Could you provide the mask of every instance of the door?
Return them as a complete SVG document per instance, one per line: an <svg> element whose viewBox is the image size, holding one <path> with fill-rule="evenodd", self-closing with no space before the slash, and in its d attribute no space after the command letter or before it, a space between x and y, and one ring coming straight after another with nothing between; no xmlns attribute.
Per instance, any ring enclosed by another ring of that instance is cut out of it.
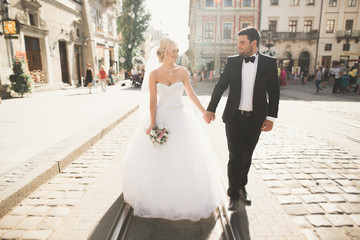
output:
<svg viewBox="0 0 360 240"><path fill-rule="evenodd" d="M321 65L328 69L330 69L331 63L331 56L322 56L322 63Z"/></svg>
<svg viewBox="0 0 360 240"><path fill-rule="evenodd" d="M66 42L62 41L59 41L60 60L61 66L62 82L67 83L69 83L69 75L68 68L67 55L66 46Z"/></svg>
<svg viewBox="0 0 360 240"><path fill-rule="evenodd" d="M25 40L26 56L28 60L28 65L29 71L40 70L42 70L41 58L40 49L39 39L25 36Z"/></svg>
<svg viewBox="0 0 360 240"><path fill-rule="evenodd" d="M310 54L307 52L306 51L302 52L299 56L299 65L301 68L302 69L309 69L310 59Z"/></svg>

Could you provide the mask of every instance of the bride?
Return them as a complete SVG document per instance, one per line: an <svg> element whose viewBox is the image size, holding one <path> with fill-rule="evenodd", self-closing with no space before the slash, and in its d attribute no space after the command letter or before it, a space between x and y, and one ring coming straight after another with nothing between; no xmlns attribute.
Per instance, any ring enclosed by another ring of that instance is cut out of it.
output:
<svg viewBox="0 0 360 240"><path fill-rule="evenodd" d="M153 71L146 70L149 75L148 82L144 80L144 88L148 87L150 112L146 115L147 125L138 128L126 151L123 167L123 192L125 201L134 208L134 215L151 218L161 218L173 220L187 219L196 221L202 218L208 218L211 214L223 201L224 194L216 158L210 142L202 125L201 120L195 117L191 110L187 109L182 102L182 97L184 89L191 102L204 114L205 110L191 87L188 73L186 69L175 64L178 57L178 45L168 37L163 37L160 41L160 45L156 52L158 58L161 64L157 64ZM161 145L154 146L149 137L150 130L160 124L167 128L169 133L167 142ZM148 60L147 67L151 64Z"/></svg>

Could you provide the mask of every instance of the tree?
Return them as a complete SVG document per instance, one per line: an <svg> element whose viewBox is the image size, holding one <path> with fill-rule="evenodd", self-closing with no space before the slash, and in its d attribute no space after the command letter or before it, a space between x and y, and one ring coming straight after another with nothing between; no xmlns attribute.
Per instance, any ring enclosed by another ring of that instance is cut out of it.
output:
<svg viewBox="0 0 360 240"><path fill-rule="evenodd" d="M122 14L118 17L117 22L117 29L119 34L121 32L123 40L123 44L121 45L119 50L120 56L125 58L124 66L129 72L132 67L132 60L136 53L136 49L141 43L145 41L145 33L147 29L150 18L150 14L146 13L143 6L144 0L124 0L122 6Z"/></svg>
<svg viewBox="0 0 360 240"><path fill-rule="evenodd" d="M20 94L22 98L24 94L30 92L33 84L33 82L29 74L26 73L26 68L25 70L26 62L24 56L14 56L13 59L12 63L13 65L12 70L13 68L13 73L9 77L11 84L10 89L19 94Z"/></svg>

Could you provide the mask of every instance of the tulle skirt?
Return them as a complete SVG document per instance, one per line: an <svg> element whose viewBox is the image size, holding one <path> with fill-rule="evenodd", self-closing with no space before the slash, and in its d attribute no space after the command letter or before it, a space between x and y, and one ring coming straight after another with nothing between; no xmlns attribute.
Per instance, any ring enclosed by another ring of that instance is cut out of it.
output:
<svg viewBox="0 0 360 240"><path fill-rule="evenodd" d="M128 146L123 165L123 190L125 201L134 208L134 215L151 218L161 218L173 220L187 219L196 221L202 218L208 218L217 207L223 203L225 196L225 192L221 181L219 165L206 132L199 119L188 108L178 109L157 109L157 124L161 124L169 130L168 141L162 145L154 146L145 132L146 127L140 127L135 134Z"/></svg>

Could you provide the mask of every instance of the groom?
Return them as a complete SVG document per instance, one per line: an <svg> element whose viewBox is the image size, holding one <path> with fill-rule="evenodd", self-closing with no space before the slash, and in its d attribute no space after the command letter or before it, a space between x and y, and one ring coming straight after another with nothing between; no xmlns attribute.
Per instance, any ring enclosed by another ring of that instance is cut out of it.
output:
<svg viewBox="0 0 360 240"><path fill-rule="evenodd" d="M230 87L227 101L223 115L223 122L225 123L229 154L228 169L228 173L229 187L227 191L230 201L229 210L233 211L238 209L238 202L240 198L244 201L246 205L251 205L251 200L245 188L248 181L248 173L251 163L252 155L258 141L261 131L268 131L272 130L274 121L277 116L279 100L279 90L276 59L263 55L258 52L258 47L260 39L260 35L258 30L252 27L248 27L241 30L238 34L238 43L239 55L228 57L226 66L220 76L220 78L213 91L209 105L203 117L208 124L215 119L215 111L222 95L225 90Z"/></svg>

